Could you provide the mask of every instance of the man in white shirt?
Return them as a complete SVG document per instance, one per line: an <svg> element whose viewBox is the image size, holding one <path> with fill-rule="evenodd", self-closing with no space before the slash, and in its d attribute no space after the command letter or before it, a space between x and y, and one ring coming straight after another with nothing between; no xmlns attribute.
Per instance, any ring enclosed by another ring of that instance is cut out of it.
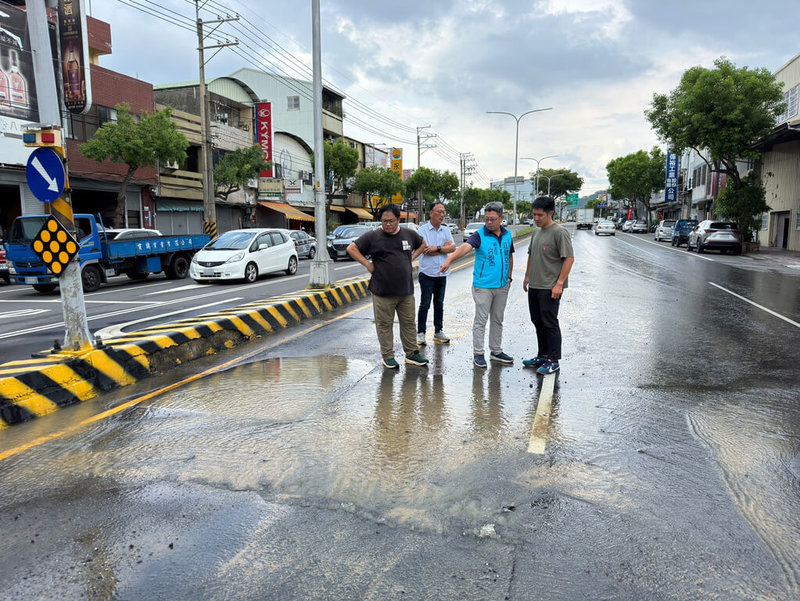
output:
<svg viewBox="0 0 800 601"><path fill-rule="evenodd" d="M430 210L430 221L419 227L418 233L425 240L427 247L419 259L419 272L418 277L421 295L417 318L417 344L423 347L426 343L426 324L431 303L433 299L434 311L434 342L442 344L449 344L449 338L443 333L443 312L446 283L449 270L443 273L438 273L448 253L452 253L456 249L450 228L443 224L445 216L445 208L443 202L435 201Z"/></svg>

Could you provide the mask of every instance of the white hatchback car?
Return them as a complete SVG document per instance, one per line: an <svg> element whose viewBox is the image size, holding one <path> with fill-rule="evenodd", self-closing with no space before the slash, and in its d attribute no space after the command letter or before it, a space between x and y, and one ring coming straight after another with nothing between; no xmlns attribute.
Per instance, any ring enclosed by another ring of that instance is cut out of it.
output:
<svg viewBox="0 0 800 601"><path fill-rule="evenodd" d="M231 279L241 279L248 283L255 282L260 275L284 270L289 276L296 273L298 265L298 255L293 241L288 230L274 228L264 229L257 229L231 230L219 236L194 255L190 268L190 277L196 281L203 282Z"/></svg>

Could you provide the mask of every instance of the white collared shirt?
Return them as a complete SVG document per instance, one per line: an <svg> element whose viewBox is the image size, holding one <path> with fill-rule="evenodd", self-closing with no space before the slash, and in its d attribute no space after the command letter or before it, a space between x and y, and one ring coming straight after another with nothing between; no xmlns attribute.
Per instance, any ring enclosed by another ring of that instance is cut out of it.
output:
<svg viewBox="0 0 800 601"><path fill-rule="evenodd" d="M443 223L439 226L438 230L433 227L429 221L418 228L419 235L422 236L428 246L433 247L443 246L448 242L454 242L450 228ZM419 256L419 272L432 277L444 277L448 275L450 270L444 273L437 273L448 256L443 252L442 254L430 255L423 254Z"/></svg>

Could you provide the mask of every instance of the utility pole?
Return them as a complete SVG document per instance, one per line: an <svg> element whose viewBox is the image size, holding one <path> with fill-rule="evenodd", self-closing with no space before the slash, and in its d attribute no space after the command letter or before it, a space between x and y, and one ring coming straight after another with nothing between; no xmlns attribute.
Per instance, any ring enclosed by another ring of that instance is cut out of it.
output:
<svg viewBox="0 0 800 601"><path fill-rule="evenodd" d="M463 229L466 224L465 220L464 197L467 180L467 176L473 174L475 171L475 161L472 153L459 153L460 160L461 190L460 223L460 227Z"/></svg>
<svg viewBox="0 0 800 601"><path fill-rule="evenodd" d="M430 124L425 126L420 126L416 127L417 141L417 148L418 170L421 166L421 154L428 149L435 148L437 144L421 144L421 140L426 140L437 137L437 134L429 133L421 134L422 130L430 128ZM416 208L419 214L424 214L424 205L423 194L421 188L418 188L417 193L417 199L418 205Z"/></svg>
<svg viewBox="0 0 800 601"><path fill-rule="evenodd" d="M53 125L60 129L61 121L59 98L55 85L55 78L46 9L44 0L35 0L27 3L28 24L34 64L34 72L38 95L39 116L43 123ZM64 350L77 351L87 349L91 344L82 285L81 267L77 255L66 266L59 279L59 285L65 329ZM51 203L50 212L71 234L75 234L75 228L68 182L65 178L65 190L59 199ZM62 138L62 146L57 151L65 163L66 174L66 141Z"/></svg>
<svg viewBox="0 0 800 601"><path fill-rule="evenodd" d="M315 194L315 231L319 246L324 245L327 238L326 221L325 191L324 187L325 175L323 129L322 110L322 90L320 16L320 0L312 0L312 54L313 92L314 166ZM309 281L309 288L323 289L331 287L335 282L331 259L327 252L327 247L323 246L312 260Z"/></svg>
<svg viewBox="0 0 800 601"><path fill-rule="evenodd" d="M207 89L205 82L205 58L204 51L210 49L218 49L208 60L210 61L221 49L225 47L238 45L238 40L221 42L207 45L204 43L207 36L211 35L221 24L239 20L238 14L234 17L227 16L205 21L200 18L200 9L207 4L210 0L195 0L199 59L199 83L200 105L201 135L201 171L203 175L204 229L204 233L209 234L213 240L217 235L216 216L213 175L213 156L210 131L210 115ZM210 32L204 33L205 24L216 25Z"/></svg>

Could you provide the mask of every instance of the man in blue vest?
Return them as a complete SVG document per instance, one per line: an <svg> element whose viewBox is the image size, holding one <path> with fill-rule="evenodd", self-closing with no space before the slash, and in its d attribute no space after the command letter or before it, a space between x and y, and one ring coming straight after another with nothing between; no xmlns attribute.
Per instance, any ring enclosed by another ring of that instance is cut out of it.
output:
<svg viewBox="0 0 800 601"><path fill-rule="evenodd" d="M444 274L450 267L451 263L474 249L475 253L475 261L473 271L473 298L475 305L475 313L473 325L473 343L474 363L477 367L486 368L487 364L484 353L484 346L486 323L490 319L489 347L491 360L506 364L512 364L514 359L502 351L503 318L512 277L514 247L511 233L501 225L503 217L503 205L498 202L489 202L484 209L485 226L476 231L445 260L439 271Z"/></svg>

